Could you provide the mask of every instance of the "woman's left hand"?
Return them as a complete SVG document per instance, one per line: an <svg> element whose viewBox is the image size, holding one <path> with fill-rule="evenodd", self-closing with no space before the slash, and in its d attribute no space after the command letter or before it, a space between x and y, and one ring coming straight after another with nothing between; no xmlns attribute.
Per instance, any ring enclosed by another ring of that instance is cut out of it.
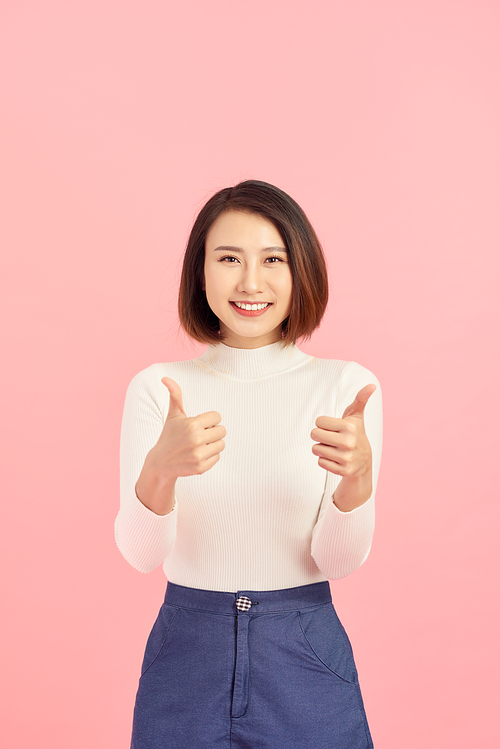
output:
<svg viewBox="0 0 500 749"><path fill-rule="evenodd" d="M358 479L369 476L371 481L372 452L366 433L364 423L364 410L369 398L376 389L376 385L368 384L359 391L354 400L344 411L342 418L336 418L325 416L318 417L315 422L316 426L311 433L311 438L319 444L312 445L312 453L318 457L318 464L323 468L339 476Z"/></svg>

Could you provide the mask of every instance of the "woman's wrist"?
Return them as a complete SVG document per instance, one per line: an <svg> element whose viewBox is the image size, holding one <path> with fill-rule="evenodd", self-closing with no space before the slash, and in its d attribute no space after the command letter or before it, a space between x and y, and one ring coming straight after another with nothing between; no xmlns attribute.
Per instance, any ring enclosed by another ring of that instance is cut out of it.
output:
<svg viewBox="0 0 500 749"><path fill-rule="evenodd" d="M364 504L371 496L373 491L371 470L359 477L343 477L333 495L332 501L341 512L349 512Z"/></svg>
<svg viewBox="0 0 500 749"><path fill-rule="evenodd" d="M148 454L143 468L136 484L135 490L137 498L149 509L157 515L165 515L171 512L175 504L175 488L177 476L168 474L156 468L153 461Z"/></svg>

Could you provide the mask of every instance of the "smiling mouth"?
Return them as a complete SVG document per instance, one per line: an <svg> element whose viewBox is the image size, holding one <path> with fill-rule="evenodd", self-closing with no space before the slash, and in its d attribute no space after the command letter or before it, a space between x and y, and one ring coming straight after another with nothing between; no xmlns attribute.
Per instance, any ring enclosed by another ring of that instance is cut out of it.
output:
<svg viewBox="0 0 500 749"><path fill-rule="evenodd" d="M254 303L234 302L230 302L240 309L243 309L249 311L256 311L264 309L270 306L272 303Z"/></svg>
<svg viewBox="0 0 500 749"><path fill-rule="evenodd" d="M231 301L230 304L235 311L240 315L250 317L261 315L265 313L274 303L253 303L237 302Z"/></svg>

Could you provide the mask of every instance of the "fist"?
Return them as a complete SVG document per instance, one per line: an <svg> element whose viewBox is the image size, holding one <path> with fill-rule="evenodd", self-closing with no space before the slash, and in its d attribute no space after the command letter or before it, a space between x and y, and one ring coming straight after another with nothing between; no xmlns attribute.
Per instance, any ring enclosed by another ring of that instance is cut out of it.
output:
<svg viewBox="0 0 500 749"><path fill-rule="evenodd" d="M365 431L364 420L364 410L369 398L376 389L376 385L370 384L360 390L353 401L344 412L342 418L336 418L325 416L319 416L315 423L316 427L311 431L311 437L317 444L313 444L312 453L318 457L318 464L323 468L342 477L361 477L371 471L372 456L370 444Z"/></svg>
<svg viewBox="0 0 500 749"><path fill-rule="evenodd" d="M169 378L165 377L161 381L169 391L170 395L169 409L163 429L158 441L153 449L155 466L167 477L176 479L181 476L199 475L210 469L220 458L220 454L225 446L223 439L226 434L225 428L220 424L221 415L214 411L205 413L192 417L188 417L183 409L182 393L178 384Z"/></svg>

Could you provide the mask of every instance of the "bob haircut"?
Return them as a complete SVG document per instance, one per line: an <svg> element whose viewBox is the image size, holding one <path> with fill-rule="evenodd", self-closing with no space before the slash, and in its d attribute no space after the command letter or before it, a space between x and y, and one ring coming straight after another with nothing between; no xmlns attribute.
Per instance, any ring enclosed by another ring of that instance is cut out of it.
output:
<svg viewBox="0 0 500 749"><path fill-rule="evenodd" d="M282 323L282 341L284 345L293 343L300 338L309 338L322 319L328 300L328 284L326 264L322 248L313 228L300 206L282 190L268 183L255 180L246 180L233 187L222 189L210 198L198 214L188 240L184 257L179 291L178 308L180 323L189 336L202 343L215 343L223 341L219 328L219 320L209 306L203 289L206 237L212 225L221 214L228 211L241 211L260 215L270 221L279 232L288 251L292 277L292 300L290 314Z"/></svg>

